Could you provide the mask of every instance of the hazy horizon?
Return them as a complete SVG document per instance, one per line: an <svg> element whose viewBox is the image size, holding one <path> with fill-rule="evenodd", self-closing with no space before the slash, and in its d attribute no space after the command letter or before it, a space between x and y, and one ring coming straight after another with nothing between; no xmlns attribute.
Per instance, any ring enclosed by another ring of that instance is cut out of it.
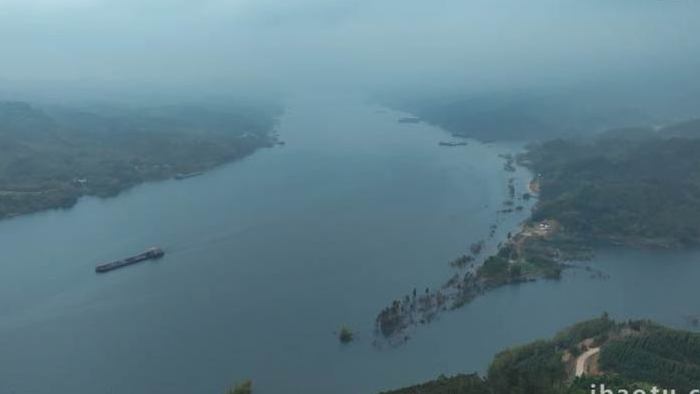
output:
<svg viewBox="0 0 700 394"><path fill-rule="evenodd" d="M11 0L0 3L0 33L6 38L3 47L3 64L0 70L0 92L4 97L18 95L61 98L115 96L211 94L229 93L276 96L311 91L341 91L373 94L379 91L482 92L521 89L556 89L587 86L611 86L621 90L644 83L656 91L687 89L694 96L697 90L692 83L700 68L700 26L694 22L700 8L700 1L564 1L544 0L531 2L478 0L467 2L450 0L437 5L423 2L351 0L347 1L300 0L296 1L152 1L70 0Z"/></svg>

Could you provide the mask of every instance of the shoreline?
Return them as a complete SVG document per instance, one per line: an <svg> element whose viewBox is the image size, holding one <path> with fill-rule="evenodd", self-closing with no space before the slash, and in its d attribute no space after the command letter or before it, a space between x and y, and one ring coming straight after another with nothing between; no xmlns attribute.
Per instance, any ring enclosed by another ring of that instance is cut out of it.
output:
<svg viewBox="0 0 700 394"><path fill-rule="evenodd" d="M50 190L29 192L4 191L4 196L26 195L30 192L32 196L45 197L49 202L44 201L21 212L12 212L0 215L0 222L43 212L58 210L67 210L76 206L82 197L94 197L102 199L107 199L117 197L121 194L137 186L150 183L155 183L170 180L184 181L193 177L203 175L210 171L225 165L234 163L246 158L262 149L278 146L278 136L271 131L261 135L261 143L250 151L243 153L239 156L228 158L201 166L185 169L169 170L157 175L147 176L134 182L121 182L105 190L87 190L79 185L73 185L69 188L54 189Z"/></svg>
<svg viewBox="0 0 700 394"><path fill-rule="evenodd" d="M592 279L606 279L610 276L602 271L593 269L589 266L572 264L576 262L584 262L593 258L595 254L594 247L606 245L636 248L669 249L679 249L679 243L666 239L642 239L631 237L609 237L598 239L587 239L569 231L554 217L541 218L537 215L541 202L542 175L535 172L531 162L506 154L500 155L506 162L503 169L506 173L515 171L515 166L530 172L531 178L526 184L526 192L520 197L524 200L535 199L529 215L508 238L499 243L496 252L482 260L477 254L465 255L459 257L449 264L458 270L452 277L445 281L435 291L428 288L419 295L414 288L413 294L397 299L379 313L375 321L375 344L387 343L391 346L401 345L410 339L409 331L420 325L427 324L436 319L441 313L458 309L491 290L506 286L541 280L559 280L563 271L571 269L584 269L593 272ZM512 203L514 199L513 178L509 178L508 185ZM512 209L503 209L498 213L511 213ZM492 225L491 236L495 232Z"/></svg>
<svg viewBox="0 0 700 394"><path fill-rule="evenodd" d="M527 233L531 229L532 211L537 206L535 201L530 207L531 211L529 215L506 235L504 240L498 242L494 254L485 256L481 254L485 240L473 243L470 248L470 253L465 253L448 264L456 269L454 274L434 289L428 287L419 292L417 288L393 302L378 314L375 321L373 345L378 348L385 346L393 347L402 345L410 339L410 331L420 325L428 324L439 317L441 313L458 309L491 290L504 286L558 277L563 266L558 264L554 267L543 267L531 266L517 274L508 272L503 276L503 272L490 272L491 265L506 250L512 249L514 245L523 243L536 236L545 236L549 234ZM532 193L515 193L514 179L512 175L507 180L509 203L514 204L516 200L529 201ZM498 154L505 162L503 169L504 174L513 174L516 170L515 166L530 172L530 168L516 163L512 154ZM537 179L530 173L531 181L525 181L527 191L532 192L532 182ZM514 213L514 209L504 210L495 211L496 216ZM489 231L489 239L493 238L497 225L492 225ZM510 265L519 264L506 259L506 271L510 270Z"/></svg>

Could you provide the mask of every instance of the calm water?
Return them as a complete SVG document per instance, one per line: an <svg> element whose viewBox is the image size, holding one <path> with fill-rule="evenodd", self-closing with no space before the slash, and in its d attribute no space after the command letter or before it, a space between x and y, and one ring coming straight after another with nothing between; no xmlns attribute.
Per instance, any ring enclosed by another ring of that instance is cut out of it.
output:
<svg viewBox="0 0 700 394"><path fill-rule="evenodd" d="M257 393L362 393L414 383L441 374L484 369L495 352L507 346L548 336L567 324L608 311L620 318L644 316L682 327L685 315L700 313L695 290L700 273L700 254L602 251L593 264L611 274L610 280L593 280L583 271L570 271L561 282L543 282L498 290L429 326L417 328L407 346L379 351L371 346L373 321L381 307L416 287L437 286L452 274L446 262L467 250L470 243L486 237L490 224L499 224L498 236L488 244L488 251L528 214L496 214L507 197L507 178L499 154L515 148L471 142L467 147L445 148L436 145L449 136L431 126L398 124L401 115L348 100L293 100L279 127L287 146L266 150L197 178L142 185L112 199L84 199L72 210L47 212L0 222L0 393L222 393L233 382L252 377ZM93 265L140 251L155 244L166 249L166 258L97 277ZM358 341L341 347L333 332L344 324L358 331ZM521 193L529 174L519 171L516 186Z"/></svg>

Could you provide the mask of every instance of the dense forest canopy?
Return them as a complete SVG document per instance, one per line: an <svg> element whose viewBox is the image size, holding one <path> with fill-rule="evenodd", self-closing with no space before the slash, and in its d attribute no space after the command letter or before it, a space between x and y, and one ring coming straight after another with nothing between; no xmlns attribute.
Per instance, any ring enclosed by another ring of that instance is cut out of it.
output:
<svg viewBox="0 0 700 394"><path fill-rule="evenodd" d="M534 213L533 220L557 219L567 231L583 239L613 243L670 247L697 245L700 241L700 139L690 137L700 136L700 122L692 121L662 129L657 132L645 128L612 130L591 140L559 139L533 145L521 158L522 163L531 167L537 175L541 191L539 203Z"/></svg>
<svg viewBox="0 0 700 394"><path fill-rule="evenodd" d="M442 376L430 382L385 393L391 394L588 394L592 384L605 384L608 388L632 390L636 388L674 388L681 391L696 388L700 378L700 334L666 328L647 321L634 321L618 323L605 316L577 324L555 336L552 340L536 342L501 352L494 359L485 378L475 374L450 377ZM590 376L575 376L573 369L576 357L581 355L581 351L589 346L600 348L600 372Z"/></svg>

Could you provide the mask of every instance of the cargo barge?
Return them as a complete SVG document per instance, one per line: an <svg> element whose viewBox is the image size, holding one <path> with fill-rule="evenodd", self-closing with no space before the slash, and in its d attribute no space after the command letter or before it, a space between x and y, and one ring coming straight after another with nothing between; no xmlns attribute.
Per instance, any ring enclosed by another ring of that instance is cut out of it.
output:
<svg viewBox="0 0 700 394"><path fill-rule="evenodd" d="M98 273L103 273L148 260L152 260L160 258L164 255L164 251L160 248L155 247L149 249L142 253L134 256L128 257L122 260L119 260L103 264L96 266L95 271Z"/></svg>
<svg viewBox="0 0 700 394"><path fill-rule="evenodd" d="M468 144L468 142L446 142L442 141L437 144L440 146L452 147L463 146L467 146Z"/></svg>

